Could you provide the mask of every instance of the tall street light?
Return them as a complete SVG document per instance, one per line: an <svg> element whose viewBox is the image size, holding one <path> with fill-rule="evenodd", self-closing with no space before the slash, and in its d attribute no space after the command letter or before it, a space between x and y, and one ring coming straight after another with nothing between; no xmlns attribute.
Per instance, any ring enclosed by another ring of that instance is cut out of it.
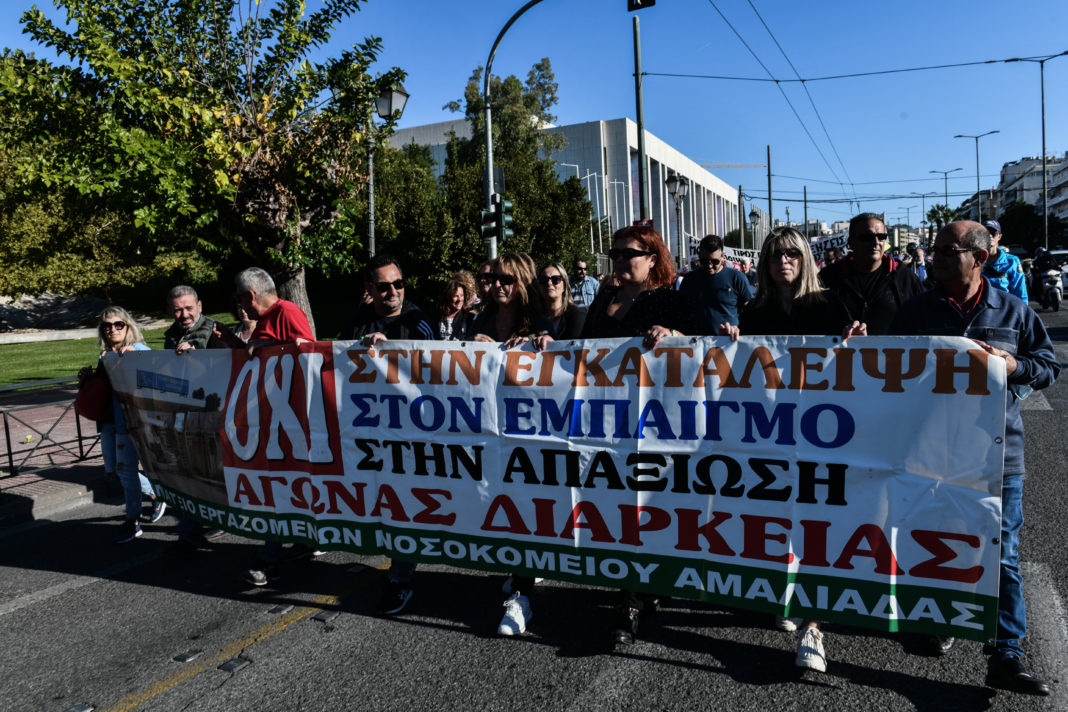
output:
<svg viewBox="0 0 1068 712"><path fill-rule="evenodd" d="M376 252L375 235L374 175L374 155L376 147L374 119L369 116L368 147L368 167L369 171L368 192L368 240L369 256L374 257ZM398 82L385 89L375 100L375 111L382 119L387 120L394 117L399 118L403 111L409 96L402 85Z"/></svg>
<svg viewBox="0 0 1068 712"><path fill-rule="evenodd" d="M613 187L613 198L616 203L616 210L614 211L619 217L617 224L616 229L620 229L628 222L627 218L626 203L626 190L627 182L617 180L613 180L609 182ZM623 200L618 200L617 196L622 190ZM617 191L616 186L621 186Z"/></svg>
<svg viewBox="0 0 1068 712"><path fill-rule="evenodd" d="M1068 50L1061 53L1042 58L1017 58L1006 60L1006 62L1015 62L1020 61L1038 63L1040 67L1041 117L1042 139L1043 198L1044 246L1049 249L1048 218L1048 187L1046 145L1045 101L1044 88L1044 64L1051 59L1068 55Z"/></svg>
<svg viewBox="0 0 1068 712"><path fill-rule="evenodd" d="M979 135L963 135L959 134L954 136L954 138L973 138L975 141L976 163L976 174L978 205L978 222L982 222L983 218L982 211L982 205L980 181L979 143L979 138L989 135L999 133L999 130L993 130Z"/></svg>
<svg viewBox="0 0 1068 712"><path fill-rule="evenodd" d="M932 170L928 172L933 173L939 173L943 174L944 178L945 206L948 210L948 174L954 172L962 170L963 169L959 167L948 171Z"/></svg>
<svg viewBox="0 0 1068 712"><path fill-rule="evenodd" d="M682 221L682 202L688 192L689 186L689 180L677 174L672 174L666 181L666 186L675 203L676 212L677 234L677 257L678 267L680 271L684 264L683 226Z"/></svg>
<svg viewBox="0 0 1068 712"><path fill-rule="evenodd" d="M925 203L926 197L935 196L937 192L921 193L912 192L912 194L921 197L921 216L924 229L923 239L921 239L921 244L927 241L928 236L927 231L928 224Z"/></svg>
<svg viewBox="0 0 1068 712"><path fill-rule="evenodd" d="M760 216L755 206L753 206L748 216L751 224L753 247L754 250L758 249L757 238L757 229L760 218Z"/></svg>

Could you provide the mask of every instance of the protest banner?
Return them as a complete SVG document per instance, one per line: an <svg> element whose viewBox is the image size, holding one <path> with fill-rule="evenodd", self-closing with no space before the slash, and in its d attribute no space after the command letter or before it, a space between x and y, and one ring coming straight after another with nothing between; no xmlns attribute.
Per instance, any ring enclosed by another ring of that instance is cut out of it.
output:
<svg viewBox="0 0 1068 712"><path fill-rule="evenodd" d="M1003 362L962 338L857 338L844 345L833 337L676 338L647 351L638 339L557 342L541 353L489 344L412 341L382 342L370 350L353 341L267 347L250 359L244 351L140 352L104 359L147 474L167 503L207 524L254 538L301 542L314 546L664 594L775 613L879 628L986 639L995 631L1006 383Z"/></svg>
<svg viewBox="0 0 1068 712"><path fill-rule="evenodd" d="M751 261L754 267L758 266L759 256L759 250L728 247L723 247L723 254L729 266L740 270L743 262L747 258Z"/></svg>
<svg viewBox="0 0 1068 712"><path fill-rule="evenodd" d="M838 249L840 253L844 252L848 242L848 232L842 232L827 236L814 237L810 238L810 243L814 258L822 266L824 262L824 255L827 249L834 248Z"/></svg>

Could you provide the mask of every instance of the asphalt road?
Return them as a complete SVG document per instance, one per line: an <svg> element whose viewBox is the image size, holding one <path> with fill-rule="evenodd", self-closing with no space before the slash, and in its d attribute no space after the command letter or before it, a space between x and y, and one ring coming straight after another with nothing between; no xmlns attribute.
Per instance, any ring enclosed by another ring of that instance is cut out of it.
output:
<svg viewBox="0 0 1068 712"><path fill-rule="evenodd" d="M254 590L238 580L258 545L231 535L189 562L165 554L177 521L169 515L130 545L112 545L121 513L120 503L87 505L59 521L45 521L0 531L0 710L56 712L78 709L249 712L284 710L665 710L699 706L735 710L1068 710L1068 556L1064 513L1068 507L1068 489L1064 477L1068 408L1068 376L1026 402L1028 474L1021 551L1031 625L1027 663L1055 688L1052 698L1032 698L984 688L985 662L978 643L962 642L947 658L926 657L917 638L827 625L828 673L799 673L793 664L798 634L776 631L768 617L674 600L643 628L644 640L625 649L612 646L614 592L546 581L536 601L536 615L526 636L510 639L497 637L503 577L441 567L421 567L416 576L417 592L404 615L391 619L375 618L374 609L384 577L385 559L336 553L292 565L278 585ZM1061 362L1068 362L1068 312L1042 315L1053 333ZM231 660L248 662L234 672L218 668ZM177 662L175 656L197 652L192 661Z"/></svg>

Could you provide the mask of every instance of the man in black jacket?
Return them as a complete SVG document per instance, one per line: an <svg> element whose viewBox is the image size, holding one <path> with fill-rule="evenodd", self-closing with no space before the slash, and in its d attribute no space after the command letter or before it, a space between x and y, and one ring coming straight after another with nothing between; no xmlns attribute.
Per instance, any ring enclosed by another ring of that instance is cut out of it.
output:
<svg viewBox="0 0 1068 712"><path fill-rule="evenodd" d="M924 291L922 284L915 274L884 254L882 246L888 235L883 219L875 213L863 213L850 220L848 244L850 255L823 268L819 274L820 281L844 303L852 319L867 324L868 335L883 335L888 333L890 325L899 307L910 298Z"/></svg>
<svg viewBox="0 0 1068 712"><path fill-rule="evenodd" d="M366 286L373 303L360 305L341 333L342 340L360 340L363 346L372 347L382 341L395 340L436 340L435 330L418 307L405 301L405 286L399 263L392 255L380 254L373 257L366 270ZM392 558L387 580L378 605L378 614L393 615L403 610L413 594L411 580L417 564Z"/></svg>
<svg viewBox="0 0 1068 712"><path fill-rule="evenodd" d="M395 258L387 254L379 254L373 258L366 269L366 288L372 299L370 304L361 304L342 330L340 336L341 340L362 340L366 346L373 346L380 341L406 339L435 340L435 330L422 311L415 305L405 301L405 286L400 266Z"/></svg>

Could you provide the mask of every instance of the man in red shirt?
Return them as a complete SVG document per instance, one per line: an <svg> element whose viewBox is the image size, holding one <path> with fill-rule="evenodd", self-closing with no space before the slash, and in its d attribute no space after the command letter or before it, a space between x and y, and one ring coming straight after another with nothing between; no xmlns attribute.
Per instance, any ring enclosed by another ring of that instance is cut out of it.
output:
<svg viewBox="0 0 1068 712"><path fill-rule="evenodd" d="M235 280L238 304L253 318L258 321L247 345L252 348L281 343L302 343L315 340L307 317L301 308L293 303L278 297L274 281L266 271L255 266L239 273ZM228 328L217 324L217 335L234 348L245 348L245 344Z"/></svg>

